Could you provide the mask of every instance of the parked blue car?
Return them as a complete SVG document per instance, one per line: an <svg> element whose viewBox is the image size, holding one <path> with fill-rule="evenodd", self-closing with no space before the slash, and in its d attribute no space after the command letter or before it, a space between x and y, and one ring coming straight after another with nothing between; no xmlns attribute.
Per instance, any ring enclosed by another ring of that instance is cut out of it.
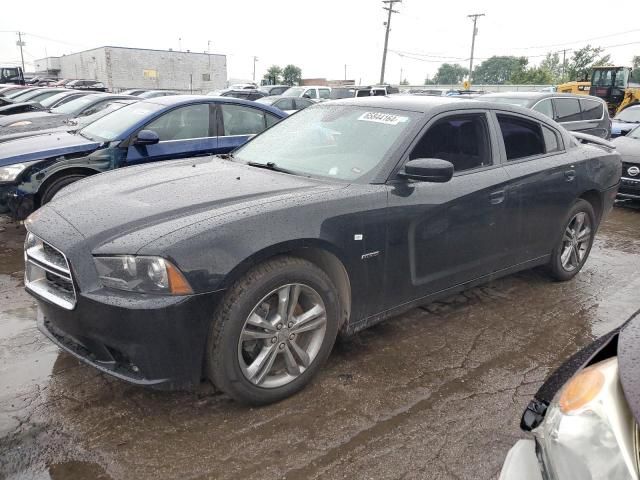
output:
<svg viewBox="0 0 640 480"><path fill-rule="evenodd" d="M48 202L63 187L90 175L122 167L150 162L203 155L228 153L288 115L282 111L270 106L228 97L190 96L179 95L156 98L131 104L105 116L76 132L61 132L39 135L0 143L0 213L8 213L15 219L23 219L40 206Z"/></svg>

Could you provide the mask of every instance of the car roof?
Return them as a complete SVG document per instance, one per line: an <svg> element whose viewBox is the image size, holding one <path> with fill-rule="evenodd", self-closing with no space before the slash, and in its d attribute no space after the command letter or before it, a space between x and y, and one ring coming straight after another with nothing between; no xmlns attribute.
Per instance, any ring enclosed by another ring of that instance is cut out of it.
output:
<svg viewBox="0 0 640 480"><path fill-rule="evenodd" d="M462 98L458 96L423 96L401 95L388 95L384 96L371 96L333 100L318 104L312 108L321 107L327 105L346 105L375 108L385 108L427 114L432 114L449 111L458 111L468 109L488 109L506 111L530 116L546 123L550 121L549 118L530 109L511 104L483 101L484 96L473 98Z"/></svg>
<svg viewBox="0 0 640 480"><path fill-rule="evenodd" d="M597 99L602 100L597 97L589 95L583 95L567 93L551 92L522 92L506 91L504 92L494 92L485 94L482 96L489 98L518 98L535 100L552 97L581 98Z"/></svg>
<svg viewBox="0 0 640 480"><path fill-rule="evenodd" d="M174 95L147 99L142 99L142 102L147 103L152 103L162 105L167 107L172 106L184 105L192 103L196 101L203 101L211 103L232 103L241 105L254 106L258 105L262 108L280 116L282 116L282 111L269 105L232 97L201 95ZM138 97L132 97L140 99Z"/></svg>

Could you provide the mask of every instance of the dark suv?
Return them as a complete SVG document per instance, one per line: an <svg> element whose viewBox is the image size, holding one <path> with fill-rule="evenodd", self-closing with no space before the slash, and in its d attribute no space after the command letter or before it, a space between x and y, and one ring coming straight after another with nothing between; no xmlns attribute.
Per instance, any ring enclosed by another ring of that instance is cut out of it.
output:
<svg viewBox="0 0 640 480"><path fill-rule="evenodd" d="M486 94L481 97L482 101L486 101L517 105L537 111L553 119L568 130L593 135L607 139L611 137L611 120L609 116L606 103L597 97L591 96L543 92L501 92Z"/></svg>

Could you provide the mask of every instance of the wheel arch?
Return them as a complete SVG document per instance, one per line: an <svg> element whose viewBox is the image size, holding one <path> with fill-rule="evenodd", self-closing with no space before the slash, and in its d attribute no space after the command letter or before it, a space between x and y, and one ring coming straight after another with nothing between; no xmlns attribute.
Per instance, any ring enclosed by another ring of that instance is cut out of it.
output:
<svg viewBox="0 0 640 480"><path fill-rule="evenodd" d="M327 274L336 287L339 296L341 315L339 327L346 325L350 317L352 296L351 279L348 268L341 251L329 242L317 239L301 239L296 241L284 242L267 247L252 254L241 262L228 273L222 283L221 288L228 288L248 272L251 268L272 258L280 256L292 256L305 259L317 266Z"/></svg>
<svg viewBox="0 0 640 480"><path fill-rule="evenodd" d="M584 192L579 196L579 199L583 199L591 204L594 210L595 215L597 224L599 224L602 216L603 204L602 194L595 189L591 189Z"/></svg>
<svg viewBox="0 0 640 480"><path fill-rule="evenodd" d="M40 206L42 194L51 184L59 179L69 175L77 175L79 174L89 176L100 173L102 172L89 167L73 166L64 168L58 169L51 174L39 185L36 196L37 205Z"/></svg>

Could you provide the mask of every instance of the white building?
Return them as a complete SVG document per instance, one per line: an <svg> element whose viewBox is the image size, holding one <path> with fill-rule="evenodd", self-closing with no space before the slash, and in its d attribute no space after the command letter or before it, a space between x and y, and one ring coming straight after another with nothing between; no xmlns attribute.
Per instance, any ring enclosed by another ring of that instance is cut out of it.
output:
<svg viewBox="0 0 640 480"><path fill-rule="evenodd" d="M61 78L97 80L105 84L108 89L115 92L131 88L164 89L198 93L205 93L212 90L224 88L227 82L227 64L226 55L167 50L158 50L106 46L57 57L49 57L35 61L36 75Z"/></svg>

